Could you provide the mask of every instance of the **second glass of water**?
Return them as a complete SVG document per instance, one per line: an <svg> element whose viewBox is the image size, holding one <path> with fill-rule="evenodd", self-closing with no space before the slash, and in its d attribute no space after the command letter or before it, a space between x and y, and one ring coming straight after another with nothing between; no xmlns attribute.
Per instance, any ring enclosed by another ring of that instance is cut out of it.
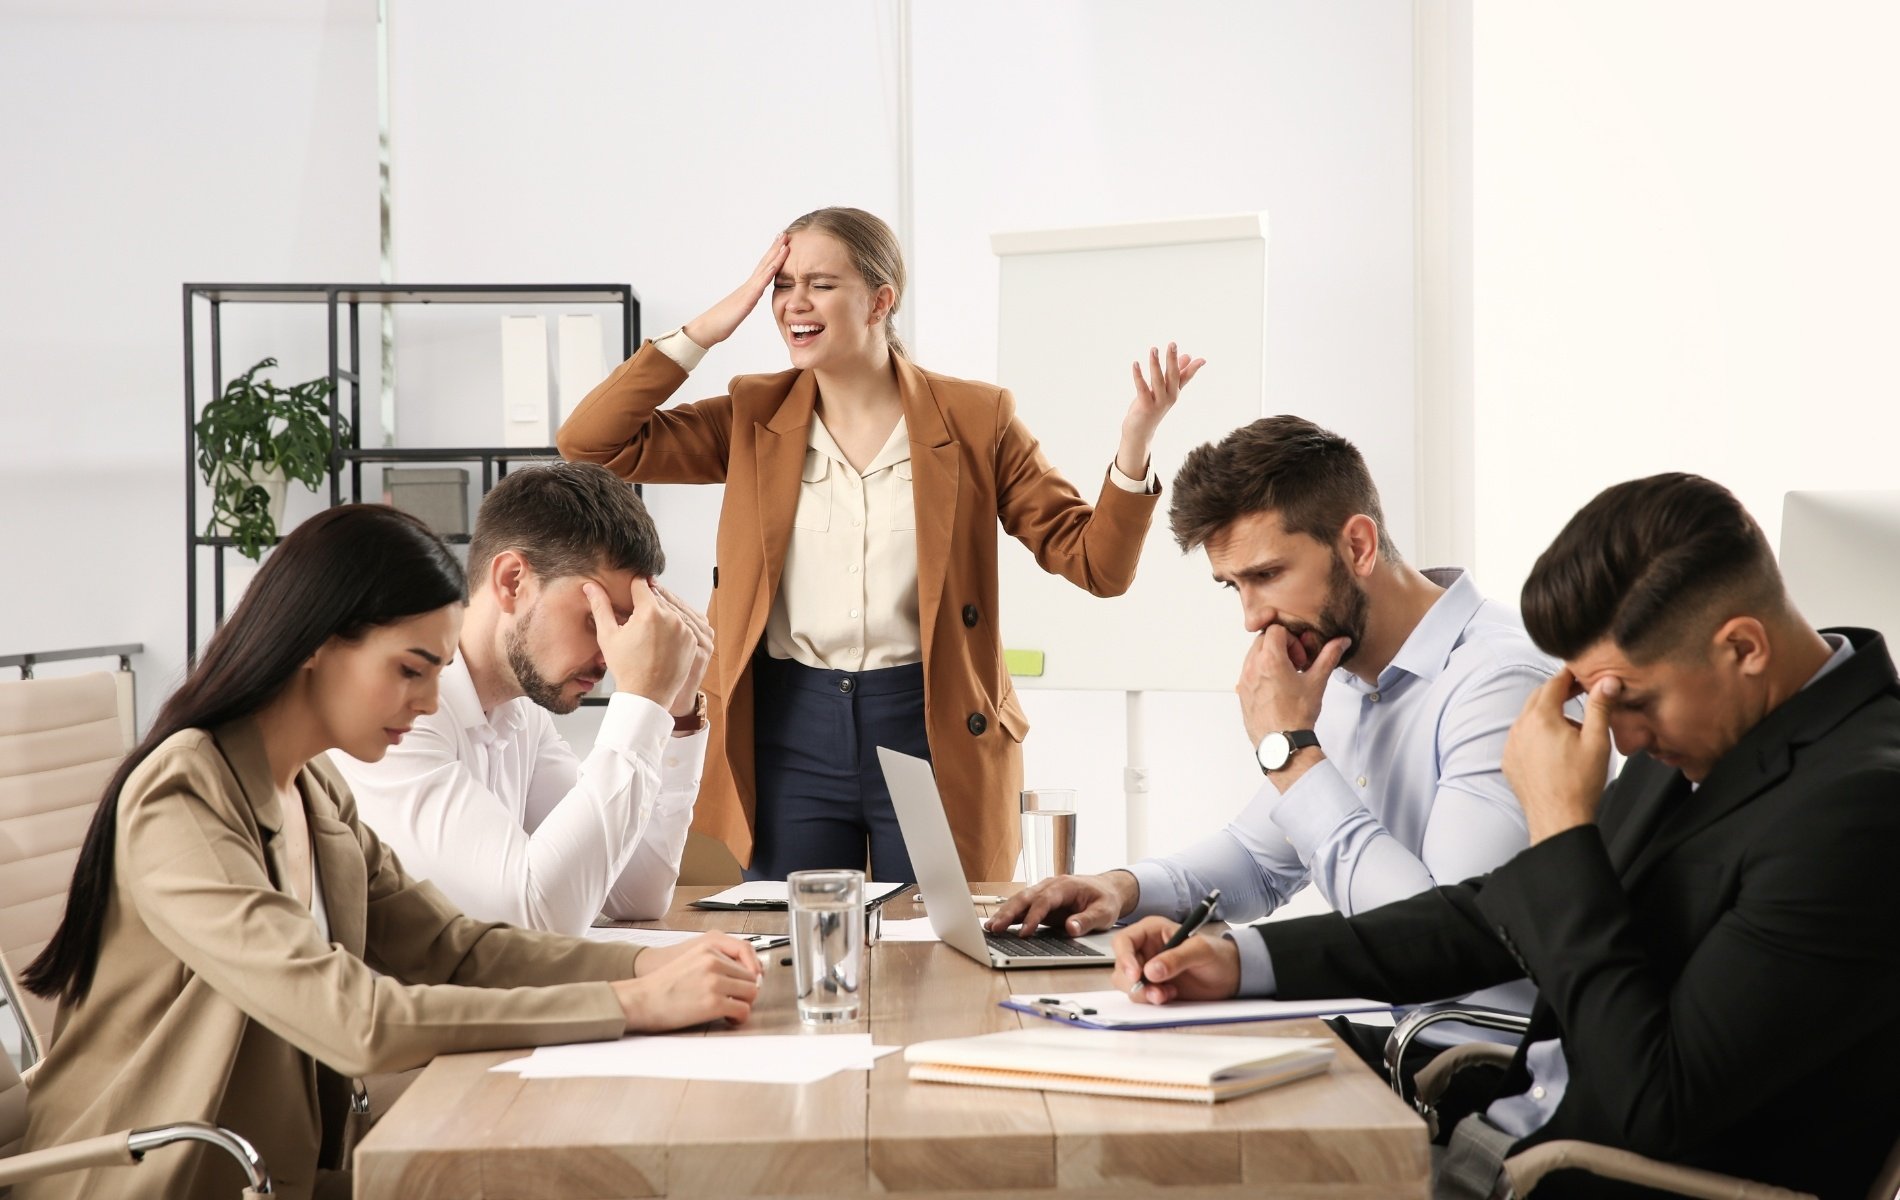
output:
<svg viewBox="0 0 1900 1200"><path fill-rule="evenodd" d="M865 925L863 873L855 869L795 871L788 876L789 912L798 1011L802 1021L811 1025L853 1020L859 1017L863 979Z"/></svg>

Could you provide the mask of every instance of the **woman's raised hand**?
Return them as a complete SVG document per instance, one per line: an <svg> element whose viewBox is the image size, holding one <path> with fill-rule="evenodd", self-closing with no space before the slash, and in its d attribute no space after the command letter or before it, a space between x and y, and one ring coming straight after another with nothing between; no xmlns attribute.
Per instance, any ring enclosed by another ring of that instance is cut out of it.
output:
<svg viewBox="0 0 1900 1200"><path fill-rule="evenodd" d="M1132 479L1145 479L1148 469L1149 451L1156 428L1178 400L1181 391L1206 362L1178 352L1175 343L1169 343L1165 360L1157 349L1151 347L1148 373L1145 379L1139 361L1131 365L1136 391L1123 423L1121 440L1116 457L1116 467Z"/></svg>
<svg viewBox="0 0 1900 1200"><path fill-rule="evenodd" d="M782 234L775 238L753 272L736 290L684 326L683 331L692 342L703 348L709 348L729 338L753 310L784 264L789 253L790 234Z"/></svg>

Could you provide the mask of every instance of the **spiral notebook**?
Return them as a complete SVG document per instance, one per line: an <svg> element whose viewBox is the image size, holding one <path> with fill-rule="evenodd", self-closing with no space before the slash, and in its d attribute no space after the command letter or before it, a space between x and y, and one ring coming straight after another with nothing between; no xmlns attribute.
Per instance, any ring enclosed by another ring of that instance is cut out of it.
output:
<svg viewBox="0 0 1900 1200"><path fill-rule="evenodd" d="M1328 1071L1335 1054L1329 1039L1225 1036L1171 1033L1132 1034L1042 1026L963 1038L917 1043L905 1049L911 1079L942 1083L1213 1103Z"/></svg>

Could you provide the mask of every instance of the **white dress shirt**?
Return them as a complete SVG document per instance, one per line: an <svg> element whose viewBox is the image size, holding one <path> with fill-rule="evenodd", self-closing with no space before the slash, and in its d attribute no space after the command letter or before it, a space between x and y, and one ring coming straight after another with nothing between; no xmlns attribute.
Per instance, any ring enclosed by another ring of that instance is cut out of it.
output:
<svg viewBox="0 0 1900 1200"><path fill-rule="evenodd" d="M886 442L862 472L852 465L816 412L811 421L799 495L780 583L769 614L763 641L767 654L815 668L856 672L922 662L915 510L907 423L901 416ZM707 353L679 329L654 340L654 346L690 373ZM1110 479L1123 490L1139 493L1159 491L1158 477L1136 481L1110 463Z"/></svg>
<svg viewBox="0 0 1900 1200"><path fill-rule="evenodd" d="M603 910L613 919L635 920L661 917L670 905L705 755L707 734L673 738L673 719L658 703L629 693L613 694L588 758L580 761L555 729L551 715L523 696L484 713L464 659L459 655L440 674L440 704L379 762L365 763L338 752L331 755L352 789L361 819L394 851L411 876L430 880L471 917L573 935L585 930Z"/></svg>

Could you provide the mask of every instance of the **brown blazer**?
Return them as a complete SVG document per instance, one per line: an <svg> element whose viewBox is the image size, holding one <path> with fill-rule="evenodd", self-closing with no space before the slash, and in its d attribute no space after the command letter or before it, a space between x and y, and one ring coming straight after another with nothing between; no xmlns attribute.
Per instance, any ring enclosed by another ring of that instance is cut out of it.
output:
<svg viewBox="0 0 1900 1200"><path fill-rule="evenodd" d="M337 1078L416 1067L440 1053L615 1038L625 1029L622 1010L605 980L630 976L636 949L476 922L456 911L433 885L411 879L358 818L346 787L324 757L298 774L332 939L324 943L309 909L287 892L279 842L282 816L255 724L241 719L211 733L189 729L167 740L131 775L120 797L113 876L96 975L86 999L59 1012L53 1045L30 1091L27 1149L173 1120L213 1121L247 1137L263 1156L280 1195L301 1199L312 1192L323 1126L340 1127L347 1091ZM15 1197L231 1197L244 1183L224 1155L175 1146L132 1168L73 1173L16 1186Z"/></svg>
<svg viewBox="0 0 1900 1200"><path fill-rule="evenodd" d="M894 359L912 454L927 733L937 778L966 875L973 880L1009 878L1020 841L1016 797L1021 785L1021 741L1029 729L1005 668L997 622L997 521L1030 549L1041 566L1102 597L1128 589L1158 497L1127 492L1106 479L1093 508L1049 463L1004 388L927 373L901 356ZM556 438L564 458L599 462L634 482L725 484L710 615L717 642L706 685L712 716L711 744L693 828L724 841L743 864L751 859L755 807L752 662L783 572L817 392L814 375L796 370L734 378L726 395L660 410L687 374L650 342L588 395Z"/></svg>

